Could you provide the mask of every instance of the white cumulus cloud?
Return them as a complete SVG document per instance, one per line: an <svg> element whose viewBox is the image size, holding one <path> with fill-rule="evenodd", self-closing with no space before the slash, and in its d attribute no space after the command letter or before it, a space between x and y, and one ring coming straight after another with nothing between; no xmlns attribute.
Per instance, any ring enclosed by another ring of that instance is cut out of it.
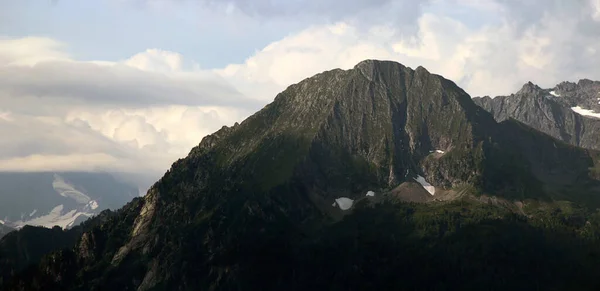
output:
<svg viewBox="0 0 600 291"><path fill-rule="evenodd" d="M187 62L180 54L151 49L119 62L73 60L64 50L66 46L52 39L40 38L3 39L0 48L0 134L8 138L0 139L0 171L106 171L148 175L158 178L175 160L184 156L206 135L225 125L230 125L246 116L262 104L244 96L216 73L209 71L200 71L193 62Z"/></svg>
<svg viewBox="0 0 600 291"><path fill-rule="evenodd" d="M270 100L275 93L289 85L316 73L335 68L349 69L360 61L369 58L394 60L414 68L421 65L456 82L474 96L511 94L526 82L532 81L544 86L551 87L564 80L576 80L580 78L596 78L600 73L600 60L597 56L597 50L600 46L600 24L592 21L592 14L583 1L572 2L567 9L563 1L555 1L544 6L545 1L526 1L520 4L509 0L488 1L487 5L475 5L462 0L457 1L474 9L493 10L501 21L492 24L475 26L458 19L426 12L418 18L415 34L403 34L401 30L393 25L376 25L366 29L347 22L311 27L270 44L240 64L232 64L218 71L224 78L232 80L240 91L257 99ZM515 13L516 8L537 6L539 11Z"/></svg>

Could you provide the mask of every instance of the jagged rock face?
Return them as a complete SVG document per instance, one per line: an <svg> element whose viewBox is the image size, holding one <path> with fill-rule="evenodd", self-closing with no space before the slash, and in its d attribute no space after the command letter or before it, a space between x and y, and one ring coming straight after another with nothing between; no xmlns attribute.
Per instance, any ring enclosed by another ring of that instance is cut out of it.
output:
<svg viewBox="0 0 600 291"><path fill-rule="evenodd" d="M593 81L586 79L582 79L576 83L568 82L563 82L557 85L554 89L559 96L564 98L557 99L562 103L571 107L578 106L584 108L593 110L596 112L600 112L600 81Z"/></svg>
<svg viewBox="0 0 600 291"><path fill-rule="evenodd" d="M467 183L482 192L500 195L511 193L522 198L545 191L542 186L554 174L564 177L563 185L578 179L588 187L598 184L594 177L588 177L598 158L585 151L553 145L554 140L541 139L540 152L521 153L541 137L516 124L497 125L492 115L474 104L469 95L453 83L420 67L414 70L396 63L369 60L360 63L351 70L334 70L322 73L291 86L277 96L273 102L240 124L222 129L206 138L183 159L178 160L145 197L134 201L112 219L84 233L71 253L62 254L69 263L76 261L81 270L79 274L101 291L115 287L144 290L156 289L234 289L238 281L253 282L252 266L260 265L277 273L279 250L290 250L291 242L334 220L341 210L331 206L337 197L360 198L369 190L381 193L420 176L443 190ZM49 262L40 272L51 278L63 267L65 276L73 270ZM561 156L569 158L563 163L553 158Z"/></svg>
<svg viewBox="0 0 600 291"><path fill-rule="evenodd" d="M574 112L571 108L575 106L600 112L600 82L595 82L588 80L582 80L577 83L565 82L558 84L554 89L543 89L529 82L517 93L509 96L500 96L493 98L487 97L479 97L473 98L476 104L493 114L496 120L500 122L508 119L513 118L553 137L573 145L586 148L600 150L600 119L583 116Z"/></svg>

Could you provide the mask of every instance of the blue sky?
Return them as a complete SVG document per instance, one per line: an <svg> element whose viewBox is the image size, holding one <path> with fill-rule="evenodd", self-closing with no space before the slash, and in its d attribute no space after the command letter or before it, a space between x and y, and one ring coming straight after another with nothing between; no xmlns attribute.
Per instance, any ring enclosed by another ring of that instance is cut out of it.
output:
<svg viewBox="0 0 600 291"><path fill-rule="evenodd" d="M576 81L581 78L600 79L600 0L216 0L0 0L0 135L13 138L0 140L0 171L104 170L159 177L175 160L184 156L204 137L223 126L238 122L268 103L287 86L320 72L336 68L348 69L367 58L394 60L413 68L420 66L454 81L473 96L514 94L528 80L548 89L563 81Z"/></svg>
<svg viewBox="0 0 600 291"><path fill-rule="evenodd" d="M229 63L237 63L252 55L254 51L303 27L298 21L282 21L278 19L253 19L246 17L236 17L227 13L227 7L209 8L187 1L163 4L166 10L139 2L116 3L119 1L84 1L62 0L55 3L30 0L9 2L12 17L0 27L0 35L18 37L32 35L52 37L68 44L73 56L78 59L119 60L129 57L148 48L156 48L178 52L200 63L203 68L222 67Z"/></svg>
<svg viewBox="0 0 600 291"><path fill-rule="evenodd" d="M180 53L197 62L204 68L213 68L222 67L230 63L240 63L260 49L272 42L316 23L327 23L327 17L303 17L296 15L281 17L247 17L238 11L228 12L227 5L202 5L195 1L154 1L161 4L150 4L146 1L119 1L115 0L91 1L62 0L56 1L21 0L23 1L6 1L2 3L6 13L0 27L0 35L12 37L20 37L33 35L50 37L68 44L68 50L74 58L82 60L108 60L115 61L127 58L148 48L157 48ZM486 10L478 10L454 3L441 2L425 5L423 11L462 19L468 26L479 26L493 21L494 13Z"/></svg>
<svg viewBox="0 0 600 291"><path fill-rule="evenodd" d="M0 35L18 37L34 35L54 38L68 44L68 49L76 59L118 60L127 58L148 48L158 48L171 51L176 51L195 60L207 68L220 67L233 62L241 62L256 50L265 46L272 41L281 38L295 29L299 29L299 24L283 22L271 26L269 22L249 19L237 19L227 15L226 9L206 9L184 1L167 6L171 9L161 10L141 3L112 1L86 1L62 0L55 3L51 1L25 0L5 2L1 5L8 5L9 17L5 19L0 27Z"/></svg>

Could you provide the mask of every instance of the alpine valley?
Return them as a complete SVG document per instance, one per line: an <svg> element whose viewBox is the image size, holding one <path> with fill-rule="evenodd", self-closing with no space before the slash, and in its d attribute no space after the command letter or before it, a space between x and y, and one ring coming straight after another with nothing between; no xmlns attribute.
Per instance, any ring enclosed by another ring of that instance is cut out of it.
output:
<svg viewBox="0 0 600 291"><path fill-rule="evenodd" d="M592 119L576 114L571 107L594 109L596 82L563 83L551 92L529 84L513 96L474 100L454 83L421 67L412 69L391 61L365 60L349 70L337 69L321 73L290 86L275 97L274 101L244 121L205 137L186 157L175 162L169 171L142 197L137 197L116 212L107 210L72 229L24 227L7 235L0 241L0 287L5 290L598 290L600 286L600 211L600 146Z"/></svg>

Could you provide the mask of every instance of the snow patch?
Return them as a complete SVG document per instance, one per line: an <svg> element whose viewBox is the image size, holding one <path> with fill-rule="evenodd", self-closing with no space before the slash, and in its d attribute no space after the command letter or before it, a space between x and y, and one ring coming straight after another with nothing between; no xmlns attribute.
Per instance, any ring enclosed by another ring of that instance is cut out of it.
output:
<svg viewBox="0 0 600 291"><path fill-rule="evenodd" d="M560 94L558 94L553 90L554 91L550 91L549 93L554 96L556 97L560 97Z"/></svg>
<svg viewBox="0 0 600 291"><path fill-rule="evenodd" d="M85 205L90 202L91 198L85 194L77 190L76 190L74 186L66 182L60 175L54 174L54 180L52 184L54 190L60 195L64 197L73 199L79 204Z"/></svg>
<svg viewBox="0 0 600 291"><path fill-rule="evenodd" d="M37 209L33 210L29 215L29 217L31 217L37 213Z"/></svg>
<svg viewBox="0 0 600 291"><path fill-rule="evenodd" d="M51 210L48 214L26 221L21 220L14 223L15 227L19 229L26 225L39 226L50 228L55 226L59 226L64 229L68 228L73 226L76 220L81 216L90 217L94 215L91 213L77 212L77 210L72 210L66 213L63 213L64 205L58 205Z"/></svg>
<svg viewBox="0 0 600 291"><path fill-rule="evenodd" d="M424 189L432 195L436 194L435 193L435 187L433 186L425 180L425 178L419 175L417 178L412 178L416 181L423 186Z"/></svg>
<svg viewBox="0 0 600 291"><path fill-rule="evenodd" d="M571 110L583 116L593 117L598 118L600 118L600 113L596 113L592 110L586 109L581 108L580 106L575 106L577 107L572 107Z"/></svg>
<svg viewBox="0 0 600 291"><path fill-rule="evenodd" d="M4 225L5 224L4 220L0 220L0 224Z"/></svg>
<svg viewBox="0 0 600 291"><path fill-rule="evenodd" d="M366 194L367 197L374 197L375 196L375 192L372 191L368 191Z"/></svg>
<svg viewBox="0 0 600 291"><path fill-rule="evenodd" d="M354 200L351 199L346 197L342 197L335 199L335 201L341 210L347 210L351 208L353 204Z"/></svg>
<svg viewBox="0 0 600 291"><path fill-rule="evenodd" d="M332 205L334 207L338 206L336 205L338 204L334 201Z"/></svg>
<svg viewBox="0 0 600 291"><path fill-rule="evenodd" d="M445 151L440 150L436 150L436 153L445 154Z"/></svg>

